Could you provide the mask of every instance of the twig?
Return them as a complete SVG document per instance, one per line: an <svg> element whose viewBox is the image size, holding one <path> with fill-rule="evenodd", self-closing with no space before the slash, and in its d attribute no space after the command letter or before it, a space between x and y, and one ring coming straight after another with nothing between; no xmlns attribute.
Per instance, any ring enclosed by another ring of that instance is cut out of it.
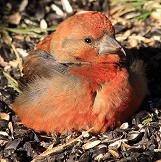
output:
<svg viewBox="0 0 161 162"><path fill-rule="evenodd" d="M22 60L19 55L14 45L12 43L11 46L16 56L16 59L18 63L21 75L22 76L23 75L22 72L23 67L22 64Z"/></svg>
<svg viewBox="0 0 161 162"><path fill-rule="evenodd" d="M46 156L52 153L59 152L57 151L63 150L68 146L74 143L75 142L80 140L83 136L84 135L82 135L78 136L78 137L67 142L68 143L61 144L53 148L50 148L50 147L45 151L32 160L31 162L36 162L37 159L38 161L38 159ZM85 132L89 132L94 128L90 128L90 129Z"/></svg>
<svg viewBox="0 0 161 162"><path fill-rule="evenodd" d="M11 76L7 73L5 72L3 72L4 76L6 77L8 81L8 85L12 87L14 89L20 94L22 93L18 87L18 82Z"/></svg>
<svg viewBox="0 0 161 162"><path fill-rule="evenodd" d="M0 31L6 31L19 34L27 34L28 35L39 34L43 32L55 31L56 26L55 28L55 26L51 27L48 28L44 30L43 28L43 30L40 28L9 28L1 26L0 27Z"/></svg>

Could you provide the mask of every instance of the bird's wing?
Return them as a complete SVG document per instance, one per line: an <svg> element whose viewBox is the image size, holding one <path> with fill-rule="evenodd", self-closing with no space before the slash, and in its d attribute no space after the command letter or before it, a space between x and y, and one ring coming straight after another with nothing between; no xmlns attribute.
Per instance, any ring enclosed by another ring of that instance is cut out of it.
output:
<svg viewBox="0 0 161 162"><path fill-rule="evenodd" d="M87 82L81 81L76 77L68 72L68 66L60 63L56 62L53 56L48 54L43 51L34 51L32 55L32 52L25 62L24 67L24 76L25 82L20 82L24 84L22 88L23 93L18 96L13 104L11 105L13 110L17 113L23 123L27 126L35 129L36 130L45 130L48 132L56 131L61 132L65 130L72 130L73 128L78 130L82 128L89 129L90 124L95 116L91 114L91 106L93 102L93 99L91 95L91 90L86 86L88 86ZM28 85L26 81L30 83Z"/></svg>
<svg viewBox="0 0 161 162"><path fill-rule="evenodd" d="M50 77L53 73L59 73L60 75L64 75L68 72L67 71L68 66L65 64L58 63L55 59L53 55L51 55L45 51L40 49L36 49L38 50L31 51L30 53L27 57L24 62L23 71L23 76L20 80L20 88L22 88L27 85L27 84L32 82L35 78L36 77L42 77L46 78Z"/></svg>

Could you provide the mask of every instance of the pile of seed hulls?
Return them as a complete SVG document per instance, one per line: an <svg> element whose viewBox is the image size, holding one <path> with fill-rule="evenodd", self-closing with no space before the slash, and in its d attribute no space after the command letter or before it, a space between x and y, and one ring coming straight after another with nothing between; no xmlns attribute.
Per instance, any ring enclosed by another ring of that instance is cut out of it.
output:
<svg viewBox="0 0 161 162"><path fill-rule="evenodd" d="M155 107L157 106L153 104L153 100L149 105L149 110L143 110L138 113L131 121L124 123L118 128L114 130L96 135L90 133L86 131L78 132L74 132L68 135L55 135L57 134L48 135L44 133L36 133L32 130L24 128L17 120L16 115L8 114L12 118L8 124L8 128L0 131L0 148L1 146L0 156L7 161L10 159L20 161L29 161L35 159L35 161L76 161L114 161L118 160L123 161L145 161L149 162L154 161L161 158L161 124L160 126L161 118L161 111ZM44 156L40 154L46 150L49 150L49 154L47 154ZM54 150L50 152L50 149Z"/></svg>
<svg viewBox="0 0 161 162"><path fill-rule="evenodd" d="M89 161L141 161L152 162L161 159L161 80L159 76L161 75L161 51L160 53L161 45L160 35L161 33L161 24L157 16L158 9L161 3L156 0L152 5L144 0L144 4L141 4L143 8L150 6L154 9L157 5L157 10L152 9L148 19L140 20L142 14L138 8L134 10L132 5L127 11L126 4L115 5L119 3L115 0L109 5L108 1L96 0L89 1L83 0L77 1L71 0L61 1L43 0L39 1L23 0L19 3L8 0L0 4L0 65L0 158L4 161L67 161L67 162L78 161L84 162ZM66 135L46 134L42 132L39 133L24 127L20 122L18 118L10 108L10 105L18 94L17 82L21 75L23 57L27 56L27 51L33 48L35 43L41 39L49 32L56 28L47 28L57 24L68 16L79 10L98 10L112 15L111 19L116 28L117 38L127 49L127 53L138 56L146 62L147 66L147 75L149 82L149 88L151 93L141 106L141 110L129 121L123 123L120 127L110 131L96 135L92 134L87 131L76 132ZM137 15L139 19L136 19Z"/></svg>

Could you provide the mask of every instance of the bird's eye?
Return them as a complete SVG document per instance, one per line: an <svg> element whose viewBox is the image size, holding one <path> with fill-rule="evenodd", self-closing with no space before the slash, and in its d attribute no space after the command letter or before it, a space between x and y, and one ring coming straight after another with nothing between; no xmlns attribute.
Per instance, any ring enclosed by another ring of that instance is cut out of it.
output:
<svg viewBox="0 0 161 162"><path fill-rule="evenodd" d="M85 43L89 43L88 44L92 43L92 39L90 38L86 38L84 39Z"/></svg>

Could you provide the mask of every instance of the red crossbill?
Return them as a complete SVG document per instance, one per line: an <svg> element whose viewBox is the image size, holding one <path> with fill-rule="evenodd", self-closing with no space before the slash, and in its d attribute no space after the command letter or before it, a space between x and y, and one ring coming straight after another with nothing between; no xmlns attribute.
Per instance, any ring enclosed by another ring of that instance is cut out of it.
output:
<svg viewBox="0 0 161 162"><path fill-rule="evenodd" d="M135 61L131 66L127 66L124 60L126 60L126 55L121 45L116 41L114 29L109 19L102 13L94 11L90 11L72 16L63 22L57 27L56 31L39 43L26 59L24 65L24 74L23 81L21 82L23 94L19 95L13 105L12 104L14 110L18 115L24 125L38 131L55 132L59 132L60 133L74 130L78 130L93 128L93 132L102 132L115 127L129 118L138 110L141 103L145 97L148 91L147 86L147 82L144 73L144 67L142 61Z"/></svg>

